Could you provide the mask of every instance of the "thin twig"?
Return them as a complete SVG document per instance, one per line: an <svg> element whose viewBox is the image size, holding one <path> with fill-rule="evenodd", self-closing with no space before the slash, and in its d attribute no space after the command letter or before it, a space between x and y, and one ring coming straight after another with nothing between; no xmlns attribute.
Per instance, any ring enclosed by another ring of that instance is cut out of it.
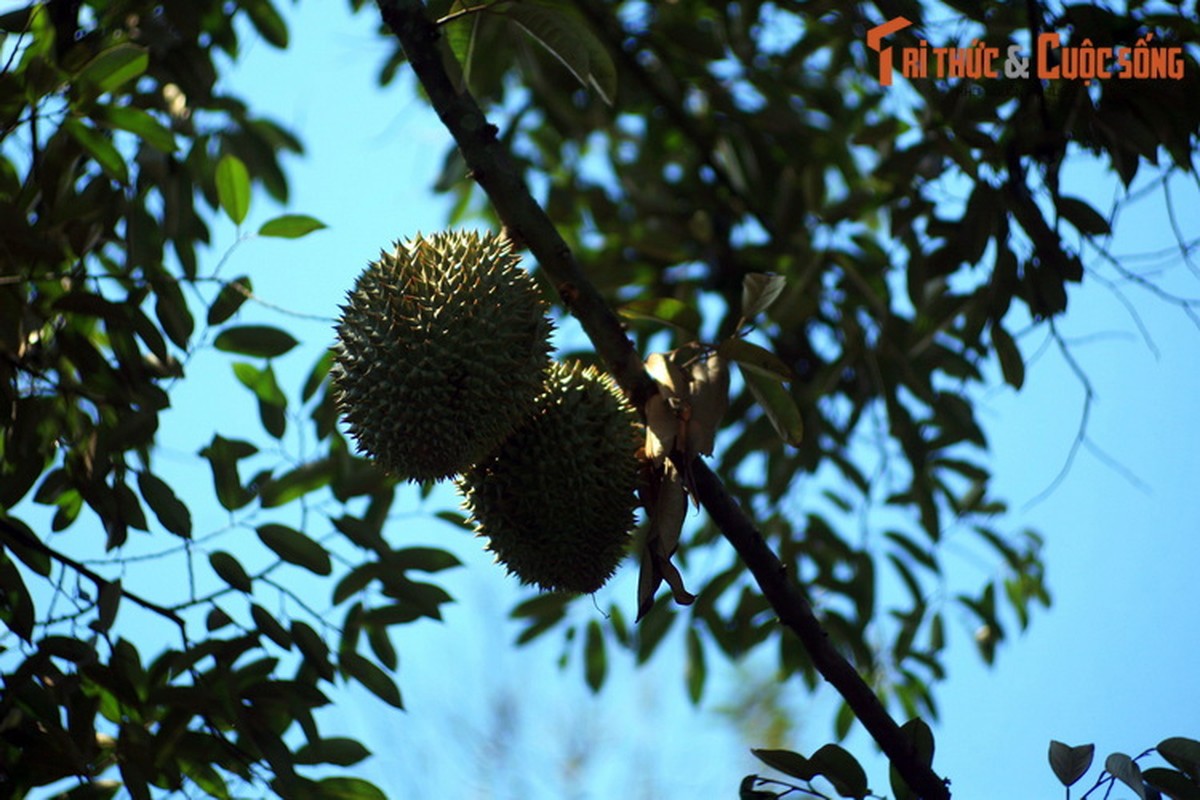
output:
<svg viewBox="0 0 1200 800"><path fill-rule="evenodd" d="M54 549L36 537L32 537L18 527L0 517L0 531L21 545L34 549L68 567L87 578L95 584L98 591L114 583L95 572L82 563ZM186 628L184 620L172 610L148 600L122 587L120 591L121 596L148 610L173 622L178 626L186 642Z"/></svg>

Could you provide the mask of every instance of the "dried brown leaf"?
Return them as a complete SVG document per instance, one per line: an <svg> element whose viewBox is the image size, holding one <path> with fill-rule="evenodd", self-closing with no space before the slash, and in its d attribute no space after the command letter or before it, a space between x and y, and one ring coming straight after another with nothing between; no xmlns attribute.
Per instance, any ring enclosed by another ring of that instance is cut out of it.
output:
<svg viewBox="0 0 1200 800"><path fill-rule="evenodd" d="M713 452L716 434L728 405L729 377L728 363L715 353L693 361L689 370L691 415L687 422L687 453L689 457L697 453L710 456Z"/></svg>

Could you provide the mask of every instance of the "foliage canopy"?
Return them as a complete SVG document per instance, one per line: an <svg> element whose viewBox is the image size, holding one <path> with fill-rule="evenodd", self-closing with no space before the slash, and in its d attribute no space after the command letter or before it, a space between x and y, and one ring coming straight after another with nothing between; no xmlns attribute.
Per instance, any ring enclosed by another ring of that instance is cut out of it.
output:
<svg viewBox="0 0 1200 800"><path fill-rule="evenodd" d="M990 491L986 441L971 400L996 361L1006 382L1019 390L1026 366L1015 335L1021 325L1051 325L1104 247L1114 209L1099 209L1059 178L1068 159L1096 158L1130 187L1140 175L1191 172L1200 124L1200 22L1175 7L949 3L957 17L915 0L806 4L523 0L479 4L431 0L440 63L495 123L454 135L482 137L512 152L545 211L601 298L620 314L639 357L710 346L738 364L710 466L817 609L824 631L890 710L933 718L950 610L966 610L984 660L1048 598L1036 532L1006 530L1004 502ZM393 628L439 615L451 597L431 576L458 563L439 549L393 546L386 523L399 486L348 446L329 391L330 353L313 350L311 375L296 394L279 385L271 361L301 346L288 329L238 323L238 309L255 297L251 275L225 278L200 262L214 214L244 222L255 186L286 202L289 186L278 156L303 151L295 135L218 89L218 67L249 35L286 49L288 26L271 0L156 3L145 0L51 0L0 16L0 419L0 647L0 788L11 797L71 777L67 798L110 797L121 785L135 799L187 785L218 799L263 784L287 797L376 798L382 793L357 777L312 778L311 765L353 766L369 754L357 741L321 736L318 713L335 681L354 681L399 708ZM644 591L635 628L629 598L601 596L609 619L600 626L590 602L558 594L533 595L512 611L529 624L519 641L586 628L587 682L601 686L604 648L623 647L648 660L673 625L687 625L688 691L703 695L706 660L773 648L783 677L821 678L810 652L777 624L774 605L711 519L682 538L644 530L644 568L673 591ZM1183 78L1091 81L912 79L883 88L868 31L899 16L913 23L889 38L894 48L981 41L1003 53L1057 30L1068 43L1181 48ZM229 352L236 380L253 394L264 433L256 442L214 434L199 456L211 465L211 492L234 526L253 530L272 561L260 569L193 527L197 488L171 484L154 449L161 415L200 348ZM198 579L186 600L167 606L133 589L139 564L122 557L136 531L149 532ZM436 188L456 198L450 225L480 220L526 233L477 190L488 177L452 146ZM970 594L940 597L945 541L974 536L994 553L992 577ZM775 766L839 776L850 797L864 789L833 745L803 763L775 754ZM117 610L134 605L155 617L163 645L151 654ZM292 213L264 223L259 235L299 239L323 223ZM309 604L277 576L295 568L318 578L329 601ZM1194 785L1189 740L1167 740L1159 750ZM302 458L280 457L299 422L319 444ZM408 72L400 44L379 71L383 85ZM97 534L110 557L96 565L77 556ZM583 289L550 279L564 312ZM848 705L834 722L840 739L856 720ZM380 2L385 20L398 19L405 4ZM885 579L903 587L897 598L876 591Z"/></svg>

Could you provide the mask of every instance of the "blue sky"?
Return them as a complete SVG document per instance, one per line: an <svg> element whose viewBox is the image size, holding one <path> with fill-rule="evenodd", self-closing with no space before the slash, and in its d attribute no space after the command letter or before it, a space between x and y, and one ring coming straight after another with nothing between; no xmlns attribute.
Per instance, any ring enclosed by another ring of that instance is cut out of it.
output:
<svg viewBox="0 0 1200 800"><path fill-rule="evenodd" d="M992 669L983 665L970 642L969 620L954 626L949 680L935 689L941 710L935 766L961 798L1061 796L1045 760L1049 739L1096 743L1100 758L1114 749L1136 754L1171 734L1200 738L1200 600L1197 487L1200 480L1199 331L1181 312L1131 286L1122 287L1154 343L1151 349L1116 294L1094 282L1073 292L1060 328L1094 388L1087 435L1119 468L1083 448L1054 492L1026 508L1057 479L1078 431L1085 390L1053 347L1032 363L1021 394L999 387L979 398L992 449L996 494L1013 502L1007 527L1030 526L1044 532L1053 609L1036 614L1029 632L1009 637ZM505 612L522 593L467 535L422 513L454 505L446 494L424 504L406 489L392 540L450 547L468 567L443 575L457 601L443 623L410 625L397 636L407 713L396 712L364 694L346 692L326 724L362 739L378 754L361 772L395 797L512 798L656 798L735 797L740 776L759 769L739 728L715 710L770 673L769 659L717 668L699 710L684 698L681 647L668 644L650 665L636 670L629 656L610 650L609 682L597 698L587 693L578 663L558 670L562 644L556 637L516 650ZM278 307L331 320L358 271L393 239L443 227L447 204L429 191L450 137L414 94L409 77L380 92L374 74L391 45L377 36L371 9L351 19L344 2L282 4L292 24L292 47L283 54L247 37L245 58L224 74L222 87L299 133L309 152L289 165L294 195L286 211L314 215L330 227L297 242L251 239L236 246L221 275L250 274L258 295ZM208 350L191 361L164 429L165 459L183 480L209 481L208 465L193 456L219 426L224 435L258 436L251 396L233 382L226 356ZM242 319L292 327L305 346L276 364L286 391L293 392L332 334L329 321L296 320L270 308L246 306ZM1120 216L1111 250L1120 255L1160 250L1174 244L1157 192ZM796 715L793 748L807 753L831 739L831 694L809 698L797 682L782 688ZM949 545L950 584L979 585L989 568L969 544ZM1105 204L1113 183L1084 168L1064 174L1064 192ZM870 768L875 792L887 793L886 769L861 734L847 744ZM1200 279L1177 263L1159 278L1181 294L1200 298ZM630 568L602 592L600 606L617 597L632 613L635 577ZM214 227L214 248L203 263L210 271L239 234L226 220ZM1179 181L1174 194L1180 207L1193 209L1190 232L1196 237L1196 185ZM281 212L256 193L246 230ZM1046 332L1038 329L1019 339L1026 356L1038 350ZM200 531L220 529L224 516L195 520Z"/></svg>

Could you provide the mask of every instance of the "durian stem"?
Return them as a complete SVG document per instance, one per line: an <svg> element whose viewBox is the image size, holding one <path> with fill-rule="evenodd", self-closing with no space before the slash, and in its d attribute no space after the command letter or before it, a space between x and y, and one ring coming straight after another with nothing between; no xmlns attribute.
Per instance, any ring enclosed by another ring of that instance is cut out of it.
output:
<svg viewBox="0 0 1200 800"><path fill-rule="evenodd" d="M554 284L565 305L579 321L611 373L639 412L656 389L615 313L589 281L553 223L531 195L514 161L468 90L458 91L445 69L438 44L439 31L427 18L421 0L376 0L384 22L396 36L439 117L455 139L477 183L484 189L505 226L523 240ZM941 800L951 797L947 785L928 765L922 763L893 718L851 664L834 648L802 591L788 578L784 567L720 480L698 457L690 466L700 502L746 564L783 625L798 635L820 673L837 689L907 783L922 799Z"/></svg>

